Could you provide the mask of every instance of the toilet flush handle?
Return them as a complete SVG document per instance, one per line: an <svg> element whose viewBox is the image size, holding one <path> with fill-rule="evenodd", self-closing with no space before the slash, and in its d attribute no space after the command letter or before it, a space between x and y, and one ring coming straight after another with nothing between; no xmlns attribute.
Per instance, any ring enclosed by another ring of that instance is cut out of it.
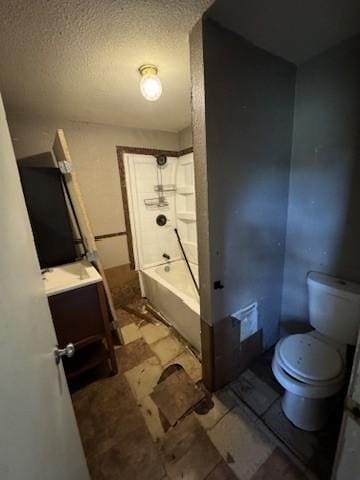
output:
<svg viewBox="0 0 360 480"><path fill-rule="evenodd" d="M75 352L75 346L71 343L70 343L63 349L59 349L57 346L54 351L55 361L57 365L59 364L62 357L65 357L70 358L74 356Z"/></svg>

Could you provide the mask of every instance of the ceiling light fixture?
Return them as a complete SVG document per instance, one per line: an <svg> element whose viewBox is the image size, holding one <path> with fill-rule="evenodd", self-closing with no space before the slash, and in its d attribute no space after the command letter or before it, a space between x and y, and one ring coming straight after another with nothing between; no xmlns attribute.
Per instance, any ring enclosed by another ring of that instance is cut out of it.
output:
<svg viewBox="0 0 360 480"><path fill-rule="evenodd" d="M140 85L140 89L142 94L144 98L150 101L155 101L159 99L162 93L162 85L160 80L158 76L158 70L156 66L148 64L139 67L139 71L141 76Z"/></svg>

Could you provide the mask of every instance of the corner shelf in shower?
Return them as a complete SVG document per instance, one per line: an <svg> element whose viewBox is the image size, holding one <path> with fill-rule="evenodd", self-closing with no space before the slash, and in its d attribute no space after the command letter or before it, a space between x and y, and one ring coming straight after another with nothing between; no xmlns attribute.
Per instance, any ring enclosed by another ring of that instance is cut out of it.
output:
<svg viewBox="0 0 360 480"><path fill-rule="evenodd" d="M188 222L195 222L196 220L196 214L193 212L178 212L177 215L178 219Z"/></svg>
<svg viewBox="0 0 360 480"><path fill-rule="evenodd" d="M194 188L192 185L185 185L181 186L178 186L176 192L179 194L183 195L187 195L194 194L195 193Z"/></svg>
<svg viewBox="0 0 360 480"><path fill-rule="evenodd" d="M154 191L157 192L161 193L166 192L172 192L176 191L176 187L174 184L170 184L166 185L159 184L154 186Z"/></svg>
<svg viewBox="0 0 360 480"><path fill-rule="evenodd" d="M162 208L167 207L170 205L169 204L165 198L166 197L161 196L159 197L152 198L146 199L144 199L144 202L145 206L150 207L155 207Z"/></svg>
<svg viewBox="0 0 360 480"><path fill-rule="evenodd" d="M183 241L183 243L182 241L183 245L191 248L197 248L197 244L195 242L189 241Z"/></svg>

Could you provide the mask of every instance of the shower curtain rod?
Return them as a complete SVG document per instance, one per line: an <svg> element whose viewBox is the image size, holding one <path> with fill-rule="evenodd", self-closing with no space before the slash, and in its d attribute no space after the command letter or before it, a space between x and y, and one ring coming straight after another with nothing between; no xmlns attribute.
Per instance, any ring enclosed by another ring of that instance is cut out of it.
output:
<svg viewBox="0 0 360 480"><path fill-rule="evenodd" d="M183 247L181 239L179 234L177 228L174 228L174 231L177 237L181 250L185 260L190 274L198 294L200 295L199 287L196 281L190 266L187 256Z"/></svg>

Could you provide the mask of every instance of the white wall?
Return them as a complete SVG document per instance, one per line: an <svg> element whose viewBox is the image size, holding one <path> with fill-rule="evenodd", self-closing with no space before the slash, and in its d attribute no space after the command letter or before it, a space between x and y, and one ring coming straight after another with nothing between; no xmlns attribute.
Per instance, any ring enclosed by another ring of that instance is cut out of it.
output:
<svg viewBox="0 0 360 480"><path fill-rule="evenodd" d="M193 146L192 128L193 127L189 126L179 132L179 144L180 150L186 149Z"/></svg>
<svg viewBox="0 0 360 480"><path fill-rule="evenodd" d="M93 229L95 235L102 235L116 232L125 231L125 225L116 150L116 146L127 146L174 150L179 150L179 137L177 133L146 130L140 130L97 124L50 119L39 117L21 117L8 114L8 120L16 157L20 158L44 152L51 151L56 128L60 128L64 130L78 175L80 185ZM126 235L102 240L98 242L99 253L106 268L124 264L129 262Z"/></svg>

